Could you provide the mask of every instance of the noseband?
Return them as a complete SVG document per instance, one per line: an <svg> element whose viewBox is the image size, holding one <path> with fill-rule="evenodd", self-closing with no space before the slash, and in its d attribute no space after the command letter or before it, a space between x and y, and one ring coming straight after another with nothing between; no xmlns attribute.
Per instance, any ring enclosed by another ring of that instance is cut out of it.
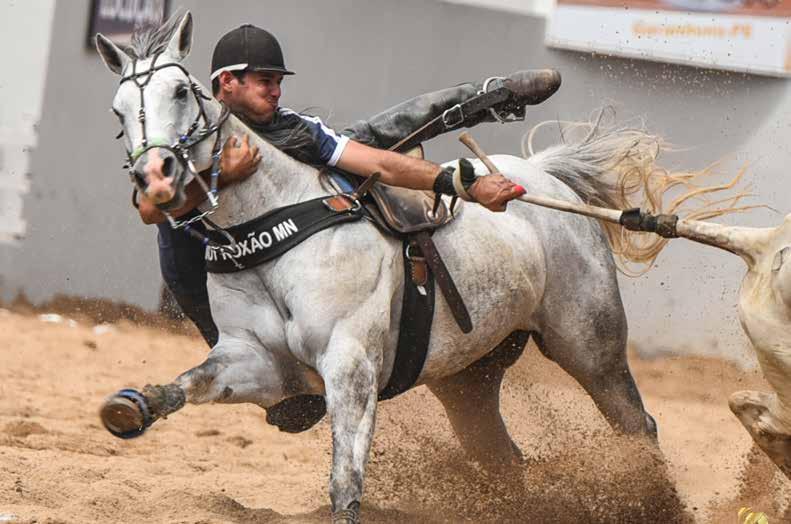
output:
<svg viewBox="0 0 791 524"><path fill-rule="evenodd" d="M189 233L197 236L207 244L213 242L189 226L196 221L208 221L207 216L215 211L219 204L217 193L217 187L220 170L220 158L222 146L221 128L231 112L223 103L221 113L216 123L209 122L203 100L211 100L201 90L199 85L191 79L189 73L181 64L174 62L155 64L161 55L157 53L146 71L136 72L137 60L132 63L132 73L121 78L120 84L132 80L140 91L140 106L138 117L142 130L142 140L140 146L131 151L127 151L127 162L122 166L128 170L136 191L144 191L140 174L134 172L134 163L150 149L159 148L171 151L184 168L190 171L206 193L210 205L209 209L192 218L180 221L173 218L170 213L163 211L173 229L183 228ZM164 140L153 140L149 142L146 129L146 116L144 96L144 90L155 72L169 67L175 67L181 70L189 81L189 85L194 98L198 105L199 112L186 132L180 135L174 143L168 143ZM191 149L212 135L216 135L212 151L212 161L209 186L198 173L191 156ZM199 129L202 120L204 126Z"/></svg>

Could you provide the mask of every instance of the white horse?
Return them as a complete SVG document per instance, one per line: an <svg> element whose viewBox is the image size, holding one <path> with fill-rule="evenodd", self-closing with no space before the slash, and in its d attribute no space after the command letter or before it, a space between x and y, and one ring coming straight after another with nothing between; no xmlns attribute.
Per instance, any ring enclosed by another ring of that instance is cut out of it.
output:
<svg viewBox="0 0 791 524"><path fill-rule="evenodd" d="M173 383L111 398L103 411L106 424L118 432L135 430L180 408L184 403L247 402L267 407L297 394L324 394L331 419L333 455L329 492L337 522L357 522L364 472L375 425L377 395L392 373L400 317L404 274L400 241L385 237L368 221L358 221L319 232L275 260L244 271L210 275L208 284L212 311L221 335L205 362L179 376ZM616 267L602 226L594 220L514 203L505 214L494 214L477 205L467 205L459 217L432 236L469 308L474 327L470 334L461 333L444 299L437 299L428 355L418 381L438 396L465 451L483 464L497 467L519 460L520 452L509 436L499 411L499 388L506 368L520 355L530 333L543 353L577 379L615 430L656 439L656 424L645 410L626 360L627 323L616 279ZM145 191L145 173L155 170L173 178L177 191L172 207L183 201L184 186L200 171L210 166L214 128L180 139L180 135L205 112L206 123L217 123L222 136L254 134L233 116L223 120L219 102L201 97L197 82L179 65L191 49L192 17L187 13L171 31L163 29L140 38L135 49L122 49L99 34L96 44L107 67L123 79L113 100L113 110L120 116L133 175ZM599 180L642 146L630 135L613 135L589 149L563 144L529 160L507 155L492 157L501 172L531 192L569 200L607 202L621 189ZM255 137L263 157L257 173L242 183L225 188L212 218L221 228L241 223L277 208L329 194L314 168L299 163ZM484 175L484 167L476 161L476 171Z"/></svg>

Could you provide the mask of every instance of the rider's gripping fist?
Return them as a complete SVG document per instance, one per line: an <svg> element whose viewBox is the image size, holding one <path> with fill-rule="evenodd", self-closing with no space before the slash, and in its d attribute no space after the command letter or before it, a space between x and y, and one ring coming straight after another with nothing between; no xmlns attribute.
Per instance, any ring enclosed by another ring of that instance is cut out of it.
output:
<svg viewBox="0 0 791 524"><path fill-rule="evenodd" d="M524 194L525 190L522 186L515 184L499 173L482 176L476 175L472 164L466 159L462 158L458 160L455 166L450 166L443 169L435 180L433 188L435 192L459 197L465 200L477 202L492 211L498 212L505 211L508 202Z"/></svg>

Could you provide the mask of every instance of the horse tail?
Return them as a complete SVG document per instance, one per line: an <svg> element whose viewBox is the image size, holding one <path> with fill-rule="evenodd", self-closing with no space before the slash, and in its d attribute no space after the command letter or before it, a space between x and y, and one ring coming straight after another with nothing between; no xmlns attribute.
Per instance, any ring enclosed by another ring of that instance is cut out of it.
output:
<svg viewBox="0 0 791 524"><path fill-rule="evenodd" d="M729 183L703 187L697 183L703 177L712 174L714 165L696 172L672 172L660 166L658 160L661 153L670 149L659 136L647 132L644 126L620 127L603 123L603 118L607 112L614 113L610 107L600 110L597 117L587 122L568 122L552 121L539 123L524 136L522 143L523 154L530 162L568 186L587 204L614 209L640 208L651 213L685 213L684 218L705 219L761 206L739 206L739 200L751 194L741 191L723 199L711 200L711 194L732 189L745 173L743 168ZM648 271L669 240L653 234L630 231L617 224L601 221L612 251L617 259L619 268L625 275L638 276ZM533 141L536 132L548 124L559 126L562 142L534 154ZM674 198L666 206L664 201L669 190L682 187L686 192ZM693 208L684 208L685 204Z"/></svg>

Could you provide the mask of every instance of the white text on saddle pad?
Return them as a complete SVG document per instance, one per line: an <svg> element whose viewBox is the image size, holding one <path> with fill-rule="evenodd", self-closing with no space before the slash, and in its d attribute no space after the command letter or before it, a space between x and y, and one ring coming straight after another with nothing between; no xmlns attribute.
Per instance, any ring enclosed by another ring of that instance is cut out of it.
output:
<svg viewBox="0 0 791 524"><path fill-rule="evenodd" d="M207 261L216 261L220 258L224 260L236 259L243 256L252 255L262 250L267 249L280 242L288 238L293 234L300 230L291 218L277 224L271 228L271 234L269 231L253 232L249 233L246 239L238 241L236 247L232 249L224 247L207 246L205 257Z"/></svg>

